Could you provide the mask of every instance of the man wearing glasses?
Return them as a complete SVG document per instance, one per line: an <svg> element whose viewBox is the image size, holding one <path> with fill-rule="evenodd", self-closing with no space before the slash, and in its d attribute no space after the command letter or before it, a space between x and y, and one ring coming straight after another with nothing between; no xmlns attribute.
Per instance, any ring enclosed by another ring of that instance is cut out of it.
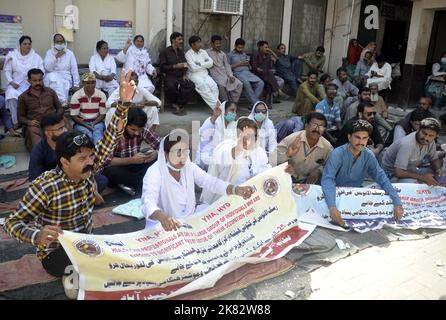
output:
<svg viewBox="0 0 446 320"><path fill-rule="evenodd" d="M377 123L375 122L376 108L370 103L359 103L358 108L357 117L353 118L347 122L341 131L336 146L339 147L349 142L348 137L349 133L352 129L353 125L359 120L365 120L371 125L372 129L367 145L376 157L380 154L384 147L384 142L380 133Z"/></svg>
<svg viewBox="0 0 446 320"><path fill-rule="evenodd" d="M14 213L5 221L4 228L7 233L17 240L29 243L37 247L37 255L46 271L53 276L60 277L64 275L71 262L57 240L59 234L64 230L81 233L91 233L93 228L92 214L95 201L95 188L94 173L99 172L107 158L111 155L117 143L122 136L127 119L128 107L136 89L135 83L130 81L130 71L125 77L123 73L121 79L120 94L122 105L118 106L115 114L102 139L95 145L90 137L80 132L70 132L62 134L57 140L56 147L58 166L53 170L45 172L32 183ZM70 298L70 292L65 291Z"/></svg>
<svg viewBox="0 0 446 320"><path fill-rule="evenodd" d="M54 113L44 116L40 123L40 127L44 136L38 144L33 147L30 157L29 168L29 181L32 182L44 173L44 172L52 170L56 168L58 163L58 157L56 151L56 143L58 138L63 134L68 131L66 125L63 113ZM105 190L108 184L108 180L104 175L97 173L95 179L99 195ZM96 200L100 200L98 204L102 202L102 198L98 195Z"/></svg>
<svg viewBox="0 0 446 320"><path fill-rule="evenodd" d="M297 183L312 184L318 184L322 175L323 168L333 148L330 143L323 136L326 129L327 121L324 115L317 112L312 112L306 118L305 130L298 132L292 134L281 141L277 148L277 161L280 165L288 160L289 166L286 171L292 175L293 181ZM270 162L274 164L273 153L270 153Z"/></svg>

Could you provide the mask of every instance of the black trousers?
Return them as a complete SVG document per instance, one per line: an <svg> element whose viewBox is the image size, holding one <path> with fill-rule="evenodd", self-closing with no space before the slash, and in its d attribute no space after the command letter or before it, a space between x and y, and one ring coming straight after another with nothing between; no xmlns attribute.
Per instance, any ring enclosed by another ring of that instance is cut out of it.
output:
<svg viewBox="0 0 446 320"><path fill-rule="evenodd" d="M118 186L116 185L122 184L126 186L134 188L138 193L142 192L143 179L148 169L156 160L146 164L141 164L122 166L114 166L108 167L103 171L103 175L104 175L109 179L109 183L113 186Z"/></svg>
<svg viewBox="0 0 446 320"><path fill-rule="evenodd" d="M181 78L170 77L166 77L165 81L167 98L170 101L175 104L177 104L183 107L193 95L195 91L195 84L191 81L185 81Z"/></svg>
<svg viewBox="0 0 446 320"><path fill-rule="evenodd" d="M62 246L51 253L42 261L42 265L46 272L51 275L55 277L62 277L65 273L66 267L72 265L72 263L64 250Z"/></svg>

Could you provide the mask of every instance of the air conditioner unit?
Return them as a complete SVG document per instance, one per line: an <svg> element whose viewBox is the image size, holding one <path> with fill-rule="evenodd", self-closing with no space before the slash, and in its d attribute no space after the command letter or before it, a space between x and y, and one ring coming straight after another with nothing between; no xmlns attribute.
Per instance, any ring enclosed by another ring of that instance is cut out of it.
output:
<svg viewBox="0 0 446 320"><path fill-rule="evenodd" d="M243 0L201 0L200 12L204 13L217 14L242 15L243 15Z"/></svg>

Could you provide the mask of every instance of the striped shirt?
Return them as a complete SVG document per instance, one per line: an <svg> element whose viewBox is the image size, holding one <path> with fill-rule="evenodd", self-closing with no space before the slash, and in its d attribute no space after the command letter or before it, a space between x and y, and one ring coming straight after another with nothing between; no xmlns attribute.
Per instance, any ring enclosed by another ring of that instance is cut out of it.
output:
<svg viewBox="0 0 446 320"><path fill-rule="evenodd" d="M64 230L81 233L91 233L93 227L92 214L95 202L94 189L94 173L87 179L77 183L69 179L61 168L57 167L53 170L45 172L32 183L14 213L6 219L4 226L5 231L15 239L36 245L37 236L41 228L47 225L58 225ZM117 132L118 119L122 119L126 122L128 109L118 105L117 111L103 137L96 145L94 165L94 171L97 172L101 170L105 162L112 153L123 132ZM37 246L37 257L42 260L61 245L57 242L53 242L48 248Z"/></svg>
<svg viewBox="0 0 446 320"><path fill-rule="evenodd" d="M70 116L79 116L81 119L94 121L100 115L106 115L106 103L107 99L105 94L101 91L95 88L95 93L90 98L86 95L83 88L73 94L71 101L70 108Z"/></svg>
<svg viewBox="0 0 446 320"><path fill-rule="evenodd" d="M332 126L336 123L340 123L341 121L341 117L340 110L338 102L334 101L333 100L333 104L330 108L330 106L327 101L327 99L324 99L316 105L315 110L316 112L323 113L327 120L327 129L331 129Z"/></svg>

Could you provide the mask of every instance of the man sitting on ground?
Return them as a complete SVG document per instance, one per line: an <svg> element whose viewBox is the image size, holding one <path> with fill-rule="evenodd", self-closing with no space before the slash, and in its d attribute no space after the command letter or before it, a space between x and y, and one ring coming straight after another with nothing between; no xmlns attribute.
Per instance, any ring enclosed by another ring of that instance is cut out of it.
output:
<svg viewBox="0 0 446 320"><path fill-rule="evenodd" d="M317 76L316 72L311 71L308 75L308 80L299 86L298 92L295 101L292 112L298 115L304 117L313 111L315 106L326 97L325 91L323 89L318 83Z"/></svg>
<svg viewBox="0 0 446 320"><path fill-rule="evenodd" d="M146 125L147 121L147 116L144 111L138 108L130 108L128 114L128 121L123 136L118 143L112 157L109 159L108 164L104 171L104 175L108 178L112 186L117 186L125 192L133 196L142 192L143 179L147 170L157 159L160 141L160 137ZM144 140L150 147L145 150L141 150L141 145Z"/></svg>
<svg viewBox="0 0 446 320"><path fill-rule="evenodd" d="M435 141L441 131L441 125L439 121L433 118L427 118L422 120L418 131L412 133L405 137L400 139L392 144L385 152L382 162L383 167L389 177L391 177L393 182L404 183L424 183L429 185L438 186L435 176L442 176L442 163L438 157Z"/></svg>
<svg viewBox="0 0 446 320"><path fill-rule="evenodd" d="M370 103L360 103L358 107L357 117L354 118L348 121L342 129L337 142L336 146L341 146L348 143L348 139L349 133L352 129L352 128L358 120L364 120L368 122L372 127L372 131L369 136L369 140L367 146L373 153L376 157L380 154L384 147L384 142L378 128L378 126L375 121L376 110L374 106Z"/></svg>
<svg viewBox="0 0 446 320"><path fill-rule="evenodd" d="M43 138L33 148L30 156L28 176L31 183L45 172L56 168L58 163L58 157L56 151L56 143L58 138L63 134L68 131L63 114L59 113L55 113L44 116L40 123L40 128L43 134ZM103 175L98 172L95 176L95 180L98 193L101 194L106 188L108 184L108 179ZM102 203L103 199L99 199L98 203Z"/></svg>
<svg viewBox="0 0 446 320"><path fill-rule="evenodd" d="M366 147L373 128L367 121L361 120L357 120L350 128L348 135L349 143L335 149L331 154L324 169L321 184L325 199L330 212L331 219L337 224L342 226L346 225L336 205L336 187L352 187L361 188L366 176L371 176L389 196L393 200L395 220L400 220L404 213L401 200L397 192L390 182L384 171L380 166L374 154Z"/></svg>
<svg viewBox="0 0 446 320"><path fill-rule="evenodd" d="M320 113L314 112L308 115L306 119L305 130L291 134L280 142L277 148L277 163L281 164L287 161L291 165L288 169L293 178L296 183L313 184L319 184L322 174L323 168L328 158L330 153L333 149L331 145L323 136L327 125L327 121L324 115ZM274 163L273 158L274 154L270 154L270 162Z"/></svg>
<svg viewBox="0 0 446 320"><path fill-rule="evenodd" d="M92 215L96 196L94 191L95 185L93 174L99 171L112 152L123 131L127 116L127 108L134 93L135 87L130 82L130 73L125 78L123 73L121 79L121 100L124 106L118 106L115 116L99 143L95 145L87 135L79 132L73 132L62 134L56 141L56 152L58 156L58 165L56 169L44 173L32 183L14 213L5 220L4 229L10 236L20 241L29 243L37 247L37 256L41 262L44 269L51 275L55 277L61 277L65 275L68 266L72 265L71 261L58 241L58 237L62 230L88 234L92 233L93 227ZM77 293L66 287L66 294L71 298L76 298ZM66 285L66 281L62 280L62 284Z"/></svg>

